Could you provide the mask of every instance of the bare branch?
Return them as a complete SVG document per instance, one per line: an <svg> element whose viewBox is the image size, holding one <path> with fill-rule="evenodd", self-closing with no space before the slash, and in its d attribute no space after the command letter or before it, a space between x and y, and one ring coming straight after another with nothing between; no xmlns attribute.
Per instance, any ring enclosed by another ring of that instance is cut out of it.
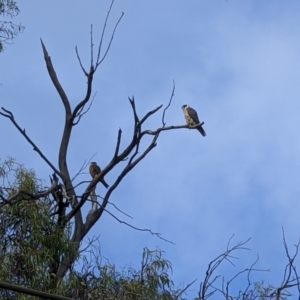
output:
<svg viewBox="0 0 300 300"><path fill-rule="evenodd" d="M90 163L93 158L94 158L97 153L96 153L87 161L85 160L80 169L74 176L72 179L72 181L74 181L78 175L82 174L82 171L87 168L87 167ZM91 182L89 181L84 181L80 183L73 187L75 188L81 184L84 183Z"/></svg>
<svg viewBox="0 0 300 300"><path fill-rule="evenodd" d="M145 231L150 233L151 234L156 236L162 240L163 240L174 245L176 245L173 242L166 239L162 237L160 233L157 233L153 232L149 229L142 229L134 226L126 222L121 220L111 213L106 209L104 208L105 211L120 223L123 224L124 224L138 231Z"/></svg>
<svg viewBox="0 0 300 300"><path fill-rule="evenodd" d="M173 79L173 87L171 96L168 104L164 110L163 109L162 123L164 128L166 124L165 122L165 118L164 120L166 111L170 106L174 95L175 89L175 82Z"/></svg>
<svg viewBox="0 0 300 300"><path fill-rule="evenodd" d="M2 109L5 113L1 112L0 113L3 116L10 119L11 121L19 131L25 138L33 147L33 150L37 152L42 158L50 167L56 174L62 178L62 175L46 157L36 145L29 137L26 133L25 130L26 129L21 129L21 128L17 123L14 118L13 113L8 110L4 109L6 108L1 107Z"/></svg>
<svg viewBox="0 0 300 300"><path fill-rule="evenodd" d="M74 120L78 115L78 113L85 105L89 100L91 95L92 89L93 76L95 72L93 65L92 67L91 65L90 70L87 76L88 77L86 94L84 99L82 101L78 103L73 112L71 115L70 121L71 121L73 125L76 125L78 123L73 124Z"/></svg>
<svg viewBox="0 0 300 300"><path fill-rule="evenodd" d="M101 39L99 45L98 53L95 67L93 64L93 28L91 24L91 33L90 31L91 39L91 57L90 68L89 72L85 71L85 70L82 64L76 46L76 53L81 67L84 73L88 78L86 95L83 100L79 103L78 103L73 112L71 118L72 124L73 126L77 125L83 115L88 111L90 107L89 107L85 113L81 114L81 112L87 102L89 101L92 90L93 75L98 67L102 62L105 58L110 48L114 35L119 23L123 17L124 13L122 13L121 17L120 17L115 26L108 46L102 59L99 61L100 57L101 49L105 31L108 18L110 14L114 1L115 0L112 0L109 10L107 14L105 22L102 33ZM74 120L77 116L79 118L78 119L75 123Z"/></svg>
<svg viewBox="0 0 300 300"><path fill-rule="evenodd" d="M104 60L105 59L110 48L114 37L115 32L121 20L124 15L124 12L122 12L122 13L116 24L112 34L111 38L109 42L109 44L104 55L100 61L99 60L99 63L97 59L96 70L97 68Z"/></svg>
<svg viewBox="0 0 300 300"><path fill-rule="evenodd" d="M100 58L102 45L104 37L108 19L113 5L114 4L114 0L112 0L111 3L110 7L106 16L105 22L103 28L101 37L98 49L97 59L96 61L95 70L97 69L100 64L104 61L112 43L116 30L124 14L123 11L115 26L112 34L108 45L106 50L101 60Z"/></svg>
<svg viewBox="0 0 300 300"><path fill-rule="evenodd" d="M91 54L91 59L90 66L93 66L93 49L94 45L93 40L93 25L91 24L90 39L90 44L91 52L90 56Z"/></svg>
<svg viewBox="0 0 300 300"><path fill-rule="evenodd" d="M83 174L83 170L85 170L87 168L88 164L89 163L85 160L84 162L77 173L75 174L71 180L72 182L81 174ZM89 181L85 181L83 182L87 182ZM76 186L77 187L79 184L76 185ZM75 186L74 187L75 189Z"/></svg>
<svg viewBox="0 0 300 300"><path fill-rule="evenodd" d="M78 104L74 111L72 115L70 103L57 77L50 58L42 40L41 41L45 60L49 75L54 85L60 96L65 108L65 124L60 146L58 158L60 173L64 184L66 188L70 194L70 198L76 205L77 201L75 190L73 189L67 164L66 156L71 134L72 126L73 121L79 108ZM77 235L76 229L82 224L82 216L80 211L76 216L76 221L74 234ZM88 74L88 93L89 91L88 99L90 94L93 72Z"/></svg>
<svg viewBox="0 0 300 300"><path fill-rule="evenodd" d="M128 214L124 212L120 209L114 204L110 202L108 202L108 204L113 205L115 208L116 209L121 213L130 218L133 219L133 217Z"/></svg>
<svg viewBox="0 0 300 300"><path fill-rule="evenodd" d="M43 39L40 39L41 41L44 57L49 75L52 81L52 82L56 89L64 105L66 113L66 115L70 115L71 113L71 107L68 99L67 96L58 79L55 71L50 57L42 40Z"/></svg>
<svg viewBox="0 0 300 300"><path fill-rule="evenodd" d="M100 58L101 50L103 41L106 28L108 19L113 5L114 4L114 0L112 0L107 14L106 17L103 27L101 37L99 44L97 57L96 64L97 64Z"/></svg>
<svg viewBox="0 0 300 300"><path fill-rule="evenodd" d="M129 101L133 111L135 124L134 127L134 134L136 130L139 123L139 119L136 111L134 97L131 98L133 99L129 98L128 99Z"/></svg>
<svg viewBox="0 0 300 300"><path fill-rule="evenodd" d="M88 77L88 74L84 68L83 66L79 55L77 45L75 48L76 55L78 59L80 66L82 70L86 77L87 75Z"/></svg>
<svg viewBox="0 0 300 300"><path fill-rule="evenodd" d="M114 155L113 160L117 159L118 153L119 155L119 151L121 140L122 130L120 129L119 128L118 133L117 142L115 151Z"/></svg>
<svg viewBox="0 0 300 300"><path fill-rule="evenodd" d="M146 134L151 135L155 135L163 131L178 129L186 128L187 129L193 129L199 126L199 124L190 127L187 125L181 125L173 126L161 127L157 129L152 131L153 130L145 130L141 133L141 137L142 136ZM201 123L200 124L202 125L205 123L203 122Z"/></svg>
<svg viewBox="0 0 300 300"><path fill-rule="evenodd" d="M94 100L97 93L98 92L96 92L93 97L87 109L83 112L82 112L84 108L84 106L81 107L77 113L76 117L78 117L78 120L72 124L74 126L78 124L82 116L87 113L90 109L92 105Z"/></svg>
<svg viewBox="0 0 300 300"><path fill-rule="evenodd" d="M257 257L255 261L254 261L250 267L251 268L247 268L239 272L235 275L227 282L225 292L223 289L223 293L227 295L229 295L229 288L231 283L238 277L242 274L247 272L247 278L248 284L246 288L243 293L243 295L247 295L247 292L251 285L250 277L250 273L254 271L259 272L268 272L271 270L257 269L252 268L255 266L259 259L259 258L258 254Z"/></svg>
<svg viewBox="0 0 300 300"><path fill-rule="evenodd" d="M74 189L79 186L85 183L89 183L92 181L88 180L84 180L86 181L82 181L78 183L73 187ZM79 197L79 196L78 195L78 197Z"/></svg>
<svg viewBox="0 0 300 300"><path fill-rule="evenodd" d="M161 105L159 106L154 109L150 111L143 117L139 123L139 125L142 125L148 118L159 110L163 105Z"/></svg>

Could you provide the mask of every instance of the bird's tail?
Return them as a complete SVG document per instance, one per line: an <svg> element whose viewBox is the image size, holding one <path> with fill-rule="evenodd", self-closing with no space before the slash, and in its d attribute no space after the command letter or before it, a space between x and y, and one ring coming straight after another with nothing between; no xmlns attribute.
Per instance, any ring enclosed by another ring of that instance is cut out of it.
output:
<svg viewBox="0 0 300 300"><path fill-rule="evenodd" d="M206 135L206 133L201 125L198 127L197 128L197 129L202 135L203 136L205 137Z"/></svg>
<svg viewBox="0 0 300 300"><path fill-rule="evenodd" d="M109 186L105 181L104 178L101 180L101 183L105 186L106 190Z"/></svg>

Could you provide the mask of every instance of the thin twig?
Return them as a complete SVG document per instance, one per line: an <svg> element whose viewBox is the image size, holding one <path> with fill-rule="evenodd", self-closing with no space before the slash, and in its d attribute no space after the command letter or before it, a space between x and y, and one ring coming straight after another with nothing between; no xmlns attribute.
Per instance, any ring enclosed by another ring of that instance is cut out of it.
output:
<svg viewBox="0 0 300 300"><path fill-rule="evenodd" d="M176 294L176 299L178 299L191 285L196 282L197 279L196 279L189 284L177 295Z"/></svg>
<svg viewBox="0 0 300 300"><path fill-rule="evenodd" d="M175 90L175 82L173 78L173 87L170 99L168 104L164 110L163 109L162 123L164 128L166 124L165 119L164 121L166 111L170 106L171 105Z"/></svg>
<svg viewBox="0 0 300 300"><path fill-rule="evenodd" d="M119 153L119 151L121 140L122 131L119 127L118 133L117 142L115 150L114 157L113 159L116 159Z"/></svg>
<svg viewBox="0 0 300 300"><path fill-rule="evenodd" d="M111 216L119 222L119 223L124 224L138 231L150 232L149 233L156 236L162 240L163 240L174 245L176 245L173 242L166 239L162 237L160 233L157 233L153 232L149 229L142 229L134 226L126 222L121 220L111 213L106 209L104 208L105 211Z"/></svg>
<svg viewBox="0 0 300 300"><path fill-rule="evenodd" d="M77 173L78 174L75 174L71 181L74 181L78 175L82 174L82 172L86 167L87 169L87 167L93 158L97 153L96 153L88 160L89 161L85 160L81 167ZM77 185L75 186L73 187L75 188L77 186L79 186ZM84 182L88 182L90 181L86 181Z"/></svg>
<svg viewBox="0 0 300 300"><path fill-rule="evenodd" d="M42 158L50 167L56 174L62 178L62 176L60 172L54 166L46 157L42 152L36 145L29 137L26 133L25 129L21 129L21 128L17 123L14 118L13 113L8 110L2 107L2 110L7 114L0 112L1 115L10 119L11 121L19 131L25 138L33 147L33 150L37 152Z"/></svg>
<svg viewBox="0 0 300 300"><path fill-rule="evenodd" d="M107 14L106 17L103 27L101 36L99 44L97 57L96 64L97 64L100 58L101 50L103 41L106 28L108 19L114 2L114 0L112 0Z"/></svg>
<svg viewBox="0 0 300 300"><path fill-rule="evenodd" d="M93 38L93 25L91 24L90 39L91 56L91 61L90 66L93 66L93 45L94 47Z"/></svg>
<svg viewBox="0 0 300 300"><path fill-rule="evenodd" d="M105 22L103 28L101 37L98 49L97 59L96 61L95 70L97 69L99 65L103 62L106 57L108 52L110 48L117 28L124 14L123 11L115 26L113 31L108 45L104 55L103 56L101 60L100 58L101 50L105 32L108 19L114 2L114 0L112 0L111 3L110 7L106 16Z"/></svg>
<svg viewBox="0 0 300 300"><path fill-rule="evenodd" d="M250 238L243 242L239 242L239 243L232 247L230 247L230 243L233 237L233 234L227 243L227 247L225 252L221 254L209 263L204 280L200 285L199 293L199 297L202 299L207 299L209 294L210 295L214 294L216 290L220 290L216 288L213 285L220 276L215 276L212 280L211 278L214 272L220 265L226 259L229 263L233 264L229 258L235 258L230 254L234 251L239 250L251 250L242 246L249 242ZM213 288L214 290L208 294L208 292L209 288Z"/></svg>
<svg viewBox="0 0 300 300"><path fill-rule="evenodd" d="M108 204L113 205L115 208L116 209L121 213L130 218L133 219L133 217L128 214L124 212L115 205L114 203L108 202Z"/></svg>
<svg viewBox="0 0 300 300"><path fill-rule="evenodd" d="M94 94L92 99L87 109L83 112L81 111L84 109L84 105L81 107L77 113L76 117L78 117L78 120L72 124L74 126L78 124L82 116L87 113L90 109L92 105L96 95L97 95L97 92L94 93L96 94Z"/></svg>
<svg viewBox="0 0 300 300"><path fill-rule="evenodd" d="M109 44L104 55L100 61L100 63L99 61L96 65L96 68L103 62L107 55L112 43L114 36L116 30L121 20L124 15L124 13L123 11L120 17L117 22L113 31L113 33L109 42Z"/></svg>
<svg viewBox="0 0 300 300"><path fill-rule="evenodd" d="M88 77L88 74L84 68L79 55L77 45L75 48L76 55L79 62L80 66L82 70L86 77L87 75Z"/></svg>

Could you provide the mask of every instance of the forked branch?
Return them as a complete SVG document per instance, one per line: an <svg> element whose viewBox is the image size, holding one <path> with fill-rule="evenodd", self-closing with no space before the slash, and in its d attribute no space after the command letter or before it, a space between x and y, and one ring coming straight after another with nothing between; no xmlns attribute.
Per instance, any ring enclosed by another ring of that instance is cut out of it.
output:
<svg viewBox="0 0 300 300"><path fill-rule="evenodd" d="M108 18L109 18L113 4L114 4L114 0L112 0L111 3L110 7L106 16L106 18L104 24L100 41L98 49L97 57L96 61L95 70L97 69L99 65L103 62L106 57L108 52L110 48L117 28L124 14L123 11L116 24L114 28L108 45L102 58L101 57L101 53L103 41L105 34ZM92 42L91 43L93 46Z"/></svg>

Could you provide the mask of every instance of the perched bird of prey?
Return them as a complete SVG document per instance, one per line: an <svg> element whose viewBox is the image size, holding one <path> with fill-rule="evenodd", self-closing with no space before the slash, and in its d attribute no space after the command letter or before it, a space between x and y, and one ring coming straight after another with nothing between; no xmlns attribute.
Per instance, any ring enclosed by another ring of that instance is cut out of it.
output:
<svg viewBox="0 0 300 300"><path fill-rule="evenodd" d="M90 166L89 167L89 171L92 177L93 178L100 173L101 173L101 170L99 166L98 166L96 162L91 162ZM103 177L100 181L107 189L109 186L105 181Z"/></svg>
<svg viewBox="0 0 300 300"><path fill-rule="evenodd" d="M182 109L184 113L184 116L186 120L187 124L190 127L199 124L199 125L200 126L194 127L204 136L206 136L206 133L203 128L200 124L202 122L200 122L196 111L192 108L185 104L185 105L182 106Z"/></svg>

